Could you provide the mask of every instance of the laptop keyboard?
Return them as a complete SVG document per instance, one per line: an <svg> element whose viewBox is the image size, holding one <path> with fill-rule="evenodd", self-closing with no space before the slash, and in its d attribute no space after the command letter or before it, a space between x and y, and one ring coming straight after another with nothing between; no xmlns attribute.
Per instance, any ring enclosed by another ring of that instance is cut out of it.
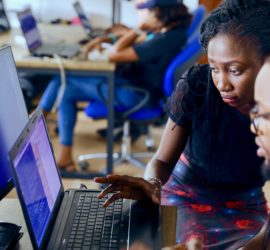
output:
<svg viewBox="0 0 270 250"><path fill-rule="evenodd" d="M97 250L95 249L106 250L110 249L114 250L119 249L120 243L120 227L122 212L123 200L118 200L108 206L109 207L103 208L101 205L108 197L102 199L98 199L96 193L86 193L81 194L78 202L75 215L72 226L72 229L68 239L68 245L67 249L86 249Z"/></svg>

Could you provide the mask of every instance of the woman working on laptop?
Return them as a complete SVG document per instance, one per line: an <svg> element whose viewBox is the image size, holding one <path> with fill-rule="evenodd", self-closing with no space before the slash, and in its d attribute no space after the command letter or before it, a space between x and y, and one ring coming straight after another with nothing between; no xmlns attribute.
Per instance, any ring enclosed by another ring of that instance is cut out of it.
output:
<svg viewBox="0 0 270 250"><path fill-rule="evenodd" d="M149 106L163 93L161 88L164 74L168 65L175 56L180 52L186 41L186 30L190 23L191 17L185 5L176 0L150 0L147 4L138 6L138 8L149 8L149 14L143 22L150 31L157 32L152 39L146 40L142 43L134 44L141 32L137 30L132 30L114 44L111 51L107 56L109 61L120 63L130 63L128 71L116 71L115 90L115 101L128 108L132 107L142 100L141 94L129 90L122 86L126 84L143 88L154 94L150 98ZM79 101L103 101L99 94L98 86L101 86L101 90L106 97L107 93L107 85L105 79L98 77L68 77L65 91L59 107L59 133L61 146L60 149L60 157L58 160L58 165L64 177L70 172L77 173L72 156L73 132L76 120L76 115L77 109L75 104ZM55 78L49 85L41 101L40 105L45 113L50 111L53 105L60 86L60 78Z"/></svg>
<svg viewBox="0 0 270 250"><path fill-rule="evenodd" d="M225 0L220 7L213 11L204 22L201 28L201 43L208 55L209 65L197 66L192 67L181 79L169 103L169 117L158 151L147 167L144 179L126 176L111 175L106 178L95 178L98 183L110 183L111 185L102 192L100 197L111 191L116 191L105 204L105 206L119 198L150 199L154 202L159 203L162 184L162 192L161 203L165 205L173 205L178 207L177 243L187 243L194 240L206 249L236 249L244 244L260 230L267 216L266 203L261 187L264 183L260 170L262 161L256 154L256 146L254 142L254 137L250 131L249 111L254 104L254 87L255 79L266 57L270 55L270 46L269 42L270 34L270 2L262 0Z"/></svg>

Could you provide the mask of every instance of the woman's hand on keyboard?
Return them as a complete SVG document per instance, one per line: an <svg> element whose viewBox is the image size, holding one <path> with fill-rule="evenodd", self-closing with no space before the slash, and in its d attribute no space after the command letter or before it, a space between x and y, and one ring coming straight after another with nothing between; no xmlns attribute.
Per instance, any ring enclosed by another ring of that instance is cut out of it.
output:
<svg viewBox="0 0 270 250"><path fill-rule="evenodd" d="M102 190L98 197L98 198L102 198L109 193L114 192L103 204L104 208L116 200L124 198L128 199L139 200L151 199L153 203L160 204L161 184L152 180L148 181L142 178L137 177L133 177L125 175L122 176L118 175L109 175L105 177L95 177L95 182L103 184L110 184L106 188Z"/></svg>

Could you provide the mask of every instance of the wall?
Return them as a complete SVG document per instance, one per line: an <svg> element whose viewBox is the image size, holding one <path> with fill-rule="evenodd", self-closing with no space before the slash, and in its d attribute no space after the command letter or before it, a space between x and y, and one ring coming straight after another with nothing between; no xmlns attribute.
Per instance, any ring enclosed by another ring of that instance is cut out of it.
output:
<svg viewBox="0 0 270 250"><path fill-rule="evenodd" d="M17 20L15 12L26 7L27 6L31 6L36 18L39 20L47 22L57 18L70 19L76 15L74 10L72 4L75 0L8 0L4 0L6 8L10 17L12 26L18 26ZM105 27L111 26L112 0L80 0L81 3L87 15L90 16L92 22L94 26ZM135 7L134 1L122 1L121 14L121 21L129 26L135 26L137 22ZM184 0L184 2L192 11L198 4L198 0Z"/></svg>

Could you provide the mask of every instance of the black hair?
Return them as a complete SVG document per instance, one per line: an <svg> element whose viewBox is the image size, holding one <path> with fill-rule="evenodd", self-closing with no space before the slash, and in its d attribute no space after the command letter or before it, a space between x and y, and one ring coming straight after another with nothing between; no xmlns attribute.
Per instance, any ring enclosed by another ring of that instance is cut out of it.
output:
<svg viewBox="0 0 270 250"><path fill-rule="evenodd" d="M157 19L162 22L164 26L174 25L175 26L180 26L184 28L187 28L190 24L192 19L192 15L188 12L188 9L184 4L180 3L181 4L158 7L154 8L155 14Z"/></svg>
<svg viewBox="0 0 270 250"><path fill-rule="evenodd" d="M237 38L239 42L243 41L251 43L258 51L259 55L264 58L270 54L270 1L264 0L224 0L218 8L211 12L204 22L201 27L201 32L200 41L203 48L207 51L208 42L217 35L231 35Z"/></svg>

